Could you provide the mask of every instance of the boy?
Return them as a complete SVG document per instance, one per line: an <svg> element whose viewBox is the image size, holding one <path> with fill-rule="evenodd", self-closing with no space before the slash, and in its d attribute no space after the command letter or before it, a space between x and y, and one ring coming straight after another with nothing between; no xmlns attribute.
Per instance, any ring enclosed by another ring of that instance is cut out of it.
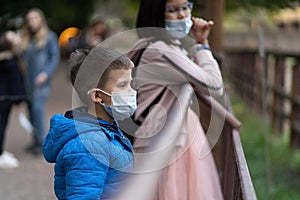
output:
<svg viewBox="0 0 300 200"><path fill-rule="evenodd" d="M85 105L70 111L66 111L65 115L57 114L52 117L50 124L50 129L43 143L43 151L45 159L49 162L55 163L54 191L58 199L114 199L114 196L126 179L126 175L133 165L133 151L132 146L128 139L124 136L115 120L122 120L129 117L133 114L136 108L136 92L130 87L131 79L131 71L134 66L130 59L123 55L115 51L102 48L98 46L92 50L78 50L72 54L70 58L71 64L71 80L73 85L81 100Z"/></svg>

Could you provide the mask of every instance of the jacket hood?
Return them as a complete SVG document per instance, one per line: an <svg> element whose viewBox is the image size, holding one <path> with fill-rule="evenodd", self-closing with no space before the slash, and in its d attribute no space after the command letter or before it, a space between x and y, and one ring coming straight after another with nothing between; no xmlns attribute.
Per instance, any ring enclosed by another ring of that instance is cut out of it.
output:
<svg viewBox="0 0 300 200"><path fill-rule="evenodd" d="M76 130L74 121L71 119L67 118L61 114L56 114L51 118L50 123L50 128L48 133L43 143L43 148L42 146L44 156L47 161L52 163L55 162L57 156L60 151L66 143L77 136L78 134Z"/></svg>

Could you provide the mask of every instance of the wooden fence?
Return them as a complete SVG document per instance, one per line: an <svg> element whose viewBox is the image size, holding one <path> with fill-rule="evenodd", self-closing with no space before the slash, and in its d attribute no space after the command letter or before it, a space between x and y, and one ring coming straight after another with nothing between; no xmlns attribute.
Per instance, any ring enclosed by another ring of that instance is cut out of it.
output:
<svg viewBox="0 0 300 200"><path fill-rule="evenodd" d="M299 32L285 31L287 32L264 32L259 31L256 33L232 34L226 34L225 39L225 50L226 54L223 68L226 75L232 84L236 91L249 106L259 112L268 116L271 121L272 127L275 133L279 134L287 130L290 134L290 144L292 148L300 148L300 47Z"/></svg>

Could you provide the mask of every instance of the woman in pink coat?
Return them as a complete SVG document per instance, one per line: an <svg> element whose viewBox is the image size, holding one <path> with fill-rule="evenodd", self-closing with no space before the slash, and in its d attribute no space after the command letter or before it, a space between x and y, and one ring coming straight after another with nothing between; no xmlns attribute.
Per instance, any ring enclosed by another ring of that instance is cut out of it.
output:
<svg viewBox="0 0 300 200"><path fill-rule="evenodd" d="M207 38L214 22L190 16L193 3L183 0L141 0L137 23L139 40L133 45L133 50L146 48L142 53L136 70L134 82L138 93L138 108L135 114L135 120L139 122L140 126L136 132L134 144L135 152L138 156L146 156L152 152L163 152L166 146L173 144L171 154L159 165L153 165L149 172L156 170L160 172L159 178L152 198L156 200L218 200L223 199L218 176L214 160L198 116L192 108L197 108L197 98L191 102L179 135L173 137L174 141L166 142L161 148L149 150L154 144L152 139L164 126L169 110L177 100L177 95L184 84L189 83L193 88L195 94L217 96L223 95L223 82L219 67L210 50ZM191 31L194 39L192 45L187 49L183 47L181 40Z"/></svg>

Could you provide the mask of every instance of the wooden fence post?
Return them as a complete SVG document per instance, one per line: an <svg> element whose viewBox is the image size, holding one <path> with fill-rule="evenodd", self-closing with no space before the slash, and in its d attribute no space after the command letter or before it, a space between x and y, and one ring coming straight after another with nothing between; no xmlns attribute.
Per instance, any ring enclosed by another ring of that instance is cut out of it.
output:
<svg viewBox="0 0 300 200"><path fill-rule="evenodd" d="M290 141L290 146L295 148L300 149L300 65L300 47L299 32L281 32L266 32L264 36L264 46L265 56L264 62L261 58L260 64L257 63L258 59L256 59L254 72L251 66L247 67L252 61L253 54L261 53L258 48L258 44L262 44L261 40L258 41L256 35L252 33L240 34L229 33L225 34L225 38L224 43L226 55L227 68L228 72L223 74L227 74L235 90L248 105L252 108L258 108L251 100L253 96L251 91L249 85L255 88L254 94L255 100L262 100L262 105L256 105L263 108L263 113L267 113L267 117L270 117L271 125L274 133L278 134L282 133L286 122L288 122L289 133L291 138ZM295 65L292 69L291 61L296 61ZM254 83L250 74L255 74ZM260 81L258 78L260 72L264 72L260 76ZM248 71L244 72L243 70L245 67ZM259 54L262 59L264 57ZM263 85L261 81L265 81ZM262 97L258 97L261 93ZM290 69L294 70L291 73Z"/></svg>
<svg viewBox="0 0 300 200"><path fill-rule="evenodd" d="M294 65L293 70L293 74L292 93L292 108L290 118L291 127L291 131L290 146L293 148L300 148L300 58L298 58L297 61L296 65Z"/></svg>
<svg viewBox="0 0 300 200"><path fill-rule="evenodd" d="M275 70L273 88L273 94L272 113L272 127L278 135L282 132L283 128L283 103L283 99L282 95L284 90L284 83L285 61L285 57L279 55L275 57Z"/></svg>
<svg viewBox="0 0 300 200"><path fill-rule="evenodd" d="M242 71L242 76L239 77L242 83L243 100L248 103L251 107L254 107L255 103L255 82L257 74L256 75L255 68L256 58L256 54L252 52L251 53L247 52L246 52L242 54L243 60L243 65L241 66L240 67Z"/></svg>

